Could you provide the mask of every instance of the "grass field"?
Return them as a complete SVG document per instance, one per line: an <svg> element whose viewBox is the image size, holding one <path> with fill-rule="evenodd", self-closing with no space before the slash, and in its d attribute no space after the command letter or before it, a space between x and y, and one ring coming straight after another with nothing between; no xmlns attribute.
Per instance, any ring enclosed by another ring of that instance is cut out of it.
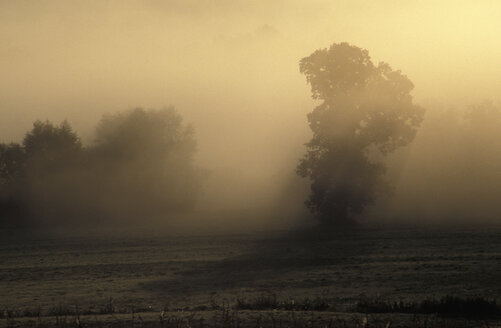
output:
<svg viewBox="0 0 501 328"><path fill-rule="evenodd" d="M89 327L107 323L111 326L142 325L160 326L160 312L165 317L164 327L195 326L194 322L215 326L219 317L230 320L223 325L236 327L235 318L252 327L261 325L278 327L278 323L289 326L342 326L342 320L348 326L385 326L390 322L414 322L416 327L426 325L411 313L422 302L441 299L448 295L460 300L479 299L491 304L501 297L501 228L471 229L416 229L378 229L354 231L330 235L279 233L190 237L56 237L22 237L4 233L0 247L0 327L31 326L76 326L76 314ZM435 322L435 326L471 325L471 320L458 317L451 323ZM481 321L484 326L495 326L498 321ZM366 317L359 312L373 312L372 317ZM63 317L72 324L62 324ZM299 316L292 319L291 312Z"/></svg>

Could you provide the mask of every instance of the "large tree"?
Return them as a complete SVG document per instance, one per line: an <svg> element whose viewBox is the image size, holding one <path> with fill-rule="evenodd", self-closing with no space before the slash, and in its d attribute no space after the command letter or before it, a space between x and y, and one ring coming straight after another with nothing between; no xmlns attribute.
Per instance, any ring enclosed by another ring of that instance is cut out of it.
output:
<svg viewBox="0 0 501 328"><path fill-rule="evenodd" d="M306 79L311 86L312 97L321 102L308 116L308 122L313 134L312 138L306 145L307 151L297 167L298 175L311 179L311 193L306 203L309 209L324 223L341 223L352 222L354 215L362 213L365 207L373 203L378 192L382 190L385 165L380 158L398 148L406 145L412 141L423 118L424 109L413 104L410 93L413 88L412 82L399 71L394 70L386 63L373 64L367 50L346 43L334 44L327 49L320 49L300 61L300 72L306 75Z"/></svg>

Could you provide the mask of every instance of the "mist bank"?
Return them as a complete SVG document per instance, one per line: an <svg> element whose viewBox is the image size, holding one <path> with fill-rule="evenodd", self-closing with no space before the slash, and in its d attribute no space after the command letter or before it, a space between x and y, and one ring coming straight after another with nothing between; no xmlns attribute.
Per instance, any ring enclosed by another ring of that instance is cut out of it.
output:
<svg viewBox="0 0 501 328"><path fill-rule="evenodd" d="M485 101L464 107L432 107L427 110L425 118L414 142L405 148L400 150L389 159L387 177L394 184L390 196L382 199L367 214L367 220L394 223L454 225L501 224L501 208L498 203L501 190L501 106L497 102Z"/></svg>
<svg viewBox="0 0 501 328"><path fill-rule="evenodd" d="M57 126L39 121L26 135L22 145L3 144L2 157L10 149L11 165L25 161L21 167L30 167L24 174L2 165L3 178L2 183L3 227L25 227L50 231L80 230L82 234L99 232L163 234L189 234L226 233L289 229L312 226L316 223L304 204L309 192L309 182L296 176L295 169L303 147L298 147L297 156L291 156L290 160L277 163L283 169L264 182L253 178L255 174L265 175L270 172L254 172L246 166L223 169L192 166L195 152L196 136L193 129L181 122L181 116L174 111L166 116L189 137L176 150L165 158L157 131L138 118L153 118L160 113L138 110L125 112L105 116L99 125L93 144L82 144L67 122ZM429 108L414 141L386 158L387 168L385 178L392 188L390 193L379 195L375 203L355 219L367 227L429 226L450 227L500 224L501 211L497 197L501 192L501 137L501 106L492 102L485 102L465 108ZM8 171L15 183L14 189L6 189L5 175ZM183 165L172 166L173 153ZM61 139L47 137L58 133L66 136ZM41 144L54 146L40 151ZM162 122L158 116L150 122ZM181 172L189 176L184 182ZM4 206L13 200L15 206ZM181 186L187 191L182 197ZM24 153L17 147L25 147Z"/></svg>

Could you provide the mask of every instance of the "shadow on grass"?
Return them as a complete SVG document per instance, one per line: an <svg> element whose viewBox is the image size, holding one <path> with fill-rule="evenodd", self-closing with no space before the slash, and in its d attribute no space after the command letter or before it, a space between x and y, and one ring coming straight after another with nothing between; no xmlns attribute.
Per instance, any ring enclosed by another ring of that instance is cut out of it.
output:
<svg viewBox="0 0 501 328"><path fill-rule="evenodd" d="M317 269L322 269L352 262L356 264L361 256L365 256L374 251L371 239L367 237L367 233L358 229L349 229L335 232L317 228L299 232L284 233L277 235L260 237L254 244L253 248L246 253L214 261L206 261L202 257L198 263L192 263L190 267L179 272L171 279L151 281L143 283L141 287L151 292L169 295L182 295L186 296L235 289L241 290L248 288L258 291L264 291L278 287L302 287L311 288L325 286L333 282L310 279L305 286L294 286L289 284L300 283L292 281L302 273L307 273Z"/></svg>

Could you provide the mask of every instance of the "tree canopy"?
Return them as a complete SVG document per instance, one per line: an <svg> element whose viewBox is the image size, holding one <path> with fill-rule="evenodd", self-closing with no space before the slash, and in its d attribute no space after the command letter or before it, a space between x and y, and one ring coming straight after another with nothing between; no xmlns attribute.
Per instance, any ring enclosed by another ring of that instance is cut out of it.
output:
<svg viewBox="0 0 501 328"><path fill-rule="evenodd" d="M424 109L413 104L411 93L413 86L412 82L398 70L394 70L386 63L373 64L367 50L345 43L331 45L328 49L320 49L300 61L300 72L306 76L307 82L311 85L312 97L321 102L308 116L309 125L313 133L312 139L306 144L307 151L297 167L298 175L311 179L311 193L306 203L309 209L325 223L346 222L352 220L354 214L360 214L366 206L373 203L378 192L382 190L385 167L383 162L375 160L374 152L384 155L410 143L414 138L424 115Z"/></svg>
<svg viewBox="0 0 501 328"><path fill-rule="evenodd" d="M194 164L194 155L196 151L196 143L193 127L184 124L181 116L172 108L160 110L145 110L138 108L128 112L104 116L97 128L95 143L91 149L92 159L93 177L99 177L95 184L101 190L106 191L97 202L104 203L103 208L114 213L119 212L125 217L163 215L193 206L200 192L202 173Z"/></svg>

